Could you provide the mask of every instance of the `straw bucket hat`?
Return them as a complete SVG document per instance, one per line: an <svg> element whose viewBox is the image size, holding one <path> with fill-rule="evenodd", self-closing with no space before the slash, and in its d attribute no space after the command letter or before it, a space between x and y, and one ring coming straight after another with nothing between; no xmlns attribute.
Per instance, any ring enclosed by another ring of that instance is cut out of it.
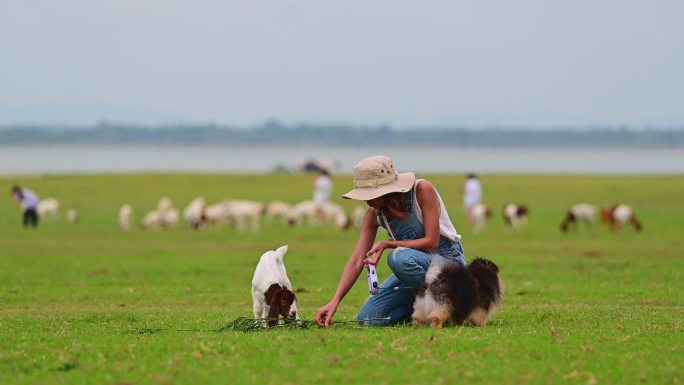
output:
<svg viewBox="0 0 684 385"><path fill-rule="evenodd" d="M392 161L388 156L378 155L365 158L358 162L354 168L354 172L353 189L343 196L343 198L367 201L392 192L407 192L412 189L415 181L415 174L410 172L399 174L394 167Z"/></svg>

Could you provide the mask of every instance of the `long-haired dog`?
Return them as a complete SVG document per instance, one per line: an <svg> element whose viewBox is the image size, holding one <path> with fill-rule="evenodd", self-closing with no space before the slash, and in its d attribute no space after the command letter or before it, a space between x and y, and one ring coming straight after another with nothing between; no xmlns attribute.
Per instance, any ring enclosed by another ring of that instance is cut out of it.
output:
<svg viewBox="0 0 684 385"><path fill-rule="evenodd" d="M458 325L468 322L478 326L484 326L503 299L503 284L499 276L499 270L497 265L487 259L477 258L466 267L441 257L435 257L426 274L426 279L416 296L412 318L417 325L429 325L436 328L441 328L449 322Z"/></svg>
<svg viewBox="0 0 684 385"><path fill-rule="evenodd" d="M256 268L252 283L253 310L255 318L262 318L267 319L266 326L271 327L277 325L279 316L287 320L291 320L298 319L296 297L294 293L284 265L283 258L288 248L287 244L275 250L268 251L262 255Z"/></svg>

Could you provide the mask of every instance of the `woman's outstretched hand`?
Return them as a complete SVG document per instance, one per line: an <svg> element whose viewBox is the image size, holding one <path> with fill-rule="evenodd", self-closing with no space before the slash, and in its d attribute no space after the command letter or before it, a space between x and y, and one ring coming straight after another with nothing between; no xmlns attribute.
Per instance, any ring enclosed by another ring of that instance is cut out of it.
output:
<svg viewBox="0 0 684 385"><path fill-rule="evenodd" d="M316 316L316 320L317 324L321 327L325 327L329 326L333 323L332 319L337 309L337 304L332 301L327 304L318 310Z"/></svg>
<svg viewBox="0 0 684 385"><path fill-rule="evenodd" d="M376 265L380 259L384 251L388 246L387 241L381 240L373 245L373 246L366 254L367 259L364 259L364 266L368 266L370 264Z"/></svg>

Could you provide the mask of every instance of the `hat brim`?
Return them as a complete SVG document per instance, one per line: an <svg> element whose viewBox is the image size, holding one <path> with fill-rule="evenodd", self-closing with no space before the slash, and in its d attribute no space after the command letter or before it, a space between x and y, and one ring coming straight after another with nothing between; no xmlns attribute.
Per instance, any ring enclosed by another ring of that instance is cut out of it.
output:
<svg viewBox="0 0 684 385"><path fill-rule="evenodd" d="M416 179L415 174L411 172L397 174L398 178L391 183L376 187L362 187L364 188L357 187L342 196L344 198L365 201L371 200L390 193L397 192L409 192L413 187Z"/></svg>

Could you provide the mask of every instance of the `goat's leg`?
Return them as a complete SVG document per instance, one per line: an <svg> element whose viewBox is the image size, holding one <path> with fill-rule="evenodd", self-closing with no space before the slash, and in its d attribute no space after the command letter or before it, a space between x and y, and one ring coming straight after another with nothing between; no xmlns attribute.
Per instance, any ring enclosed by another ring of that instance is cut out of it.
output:
<svg viewBox="0 0 684 385"><path fill-rule="evenodd" d="M263 305L258 301L254 301L253 308L254 317L257 318L258 318L262 317L263 311Z"/></svg>

